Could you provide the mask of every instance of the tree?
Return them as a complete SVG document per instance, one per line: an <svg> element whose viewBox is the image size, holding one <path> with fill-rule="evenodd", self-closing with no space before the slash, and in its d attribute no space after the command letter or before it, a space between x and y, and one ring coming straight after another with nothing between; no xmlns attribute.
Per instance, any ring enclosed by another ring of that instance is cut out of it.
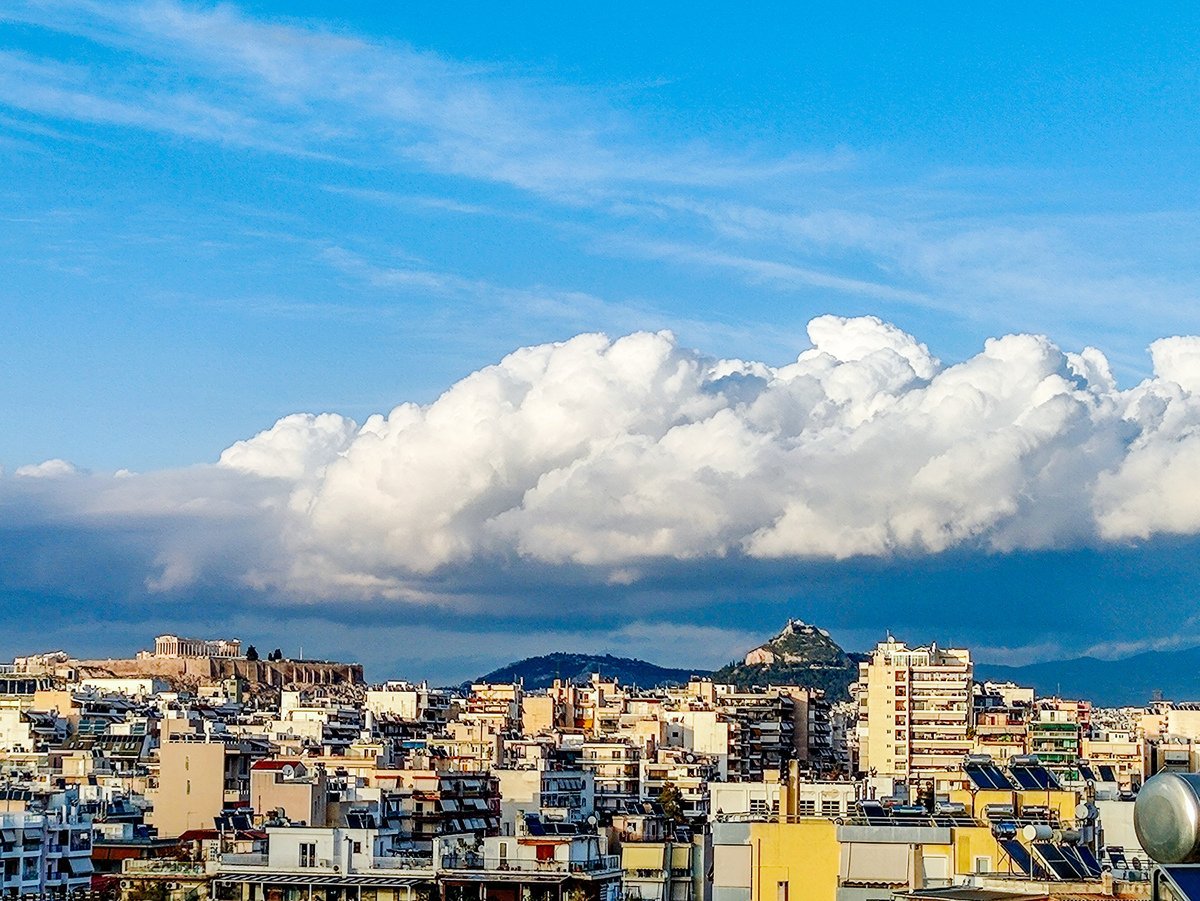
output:
<svg viewBox="0 0 1200 901"><path fill-rule="evenodd" d="M247 648L245 657L249 661L259 661L259 654L255 646L251 645Z"/></svg>
<svg viewBox="0 0 1200 901"><path fill-rule="evenodd" d="M683 809L683 798L681 790L672 782L667 781L663 786L658 797L658 801L667 819L677 823L684 823L686 819Z"/></svg>
<svg viewBox="0 0 1200 901"><path fill-rule="evenodd" d="M936 799L933 781L922 782L917 797L917 804L931 813L935 810Z"/></svg>
<svg viewBox="0 0 1200 901"><path fill-rule="evenodd" d="M283 655L281 649L276 648L269 654L268 659L274 661L283 661Z"/></svg>

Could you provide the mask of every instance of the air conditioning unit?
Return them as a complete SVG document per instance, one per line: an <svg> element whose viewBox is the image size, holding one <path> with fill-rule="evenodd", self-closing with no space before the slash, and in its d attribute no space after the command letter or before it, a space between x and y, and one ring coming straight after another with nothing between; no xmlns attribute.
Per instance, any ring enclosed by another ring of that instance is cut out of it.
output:
<svg viewBox="0 0 1200 901"><path fill-rule="evenodd" d="M180 882L166 882L164 887L168 890L176 890L182 887Z"/></svg>

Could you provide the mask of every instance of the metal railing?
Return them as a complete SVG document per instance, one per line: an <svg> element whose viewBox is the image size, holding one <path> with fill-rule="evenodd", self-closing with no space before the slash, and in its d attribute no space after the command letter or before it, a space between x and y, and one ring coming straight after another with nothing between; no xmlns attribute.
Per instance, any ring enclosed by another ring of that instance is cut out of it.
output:
<svg viewBox="0 0 1200 901"><path fill-rule="evenodd" d="M555 872L592 873L621 870L620 860L617 855L606 855L586 860L573 861L551 860L525 860L513 858L489 857L472 853L464 854L444 854L441 859L441 868L451 870L512 871L523 872Z"/></svg>
<svg viewBox="0 0 1200 901"><path fill-rule="evenodd" d="M261 853L229 853L220 855L220 862L222 865L237 866L266 866L268 862L268 855Z"/></svg>
<svg viewBox="0 0 1200 901"><path fill-rule="evenodd" d="M163 874L197 876L203 876L206 872L206 864L202 862L182 861L167 859L131 859L123 861L122 872L132 874Z"/></svg>
<svg viewBox="0 0 1200 901"><path fill-rule="evenodd" d="M416 869L432 869L433 863L432 856L404 855L405 856L372 857L372 869L399 869L403 870Z"/></svg>

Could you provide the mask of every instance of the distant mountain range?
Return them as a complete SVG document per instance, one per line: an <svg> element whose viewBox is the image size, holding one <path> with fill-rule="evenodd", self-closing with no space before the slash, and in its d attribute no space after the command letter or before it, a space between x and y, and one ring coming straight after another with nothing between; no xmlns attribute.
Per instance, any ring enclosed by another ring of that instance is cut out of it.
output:
<svg viewBox="0 0 1200 901"><path fill-rule="evenodd" d="M1117 660L1102 660L1091 656L1014 666L979 663L975 665L975 678L979 681L1009 681L1033 687L1039 695L1089 699L1099 706L1127 706L1144 705L1158 690L1163 698L1176 701L1200 700L1200 646L1174 651L1150 651Z"/></svg>
<svg viewBox="0 0 1200 901"><path fill-rule="evenodd" d="M473 680L483 682L510 682L522 678L527 690L548 689L556 678L583 684L596 672L625 684L648 688L685 684L692 677L708 677L744 688L765 685L796 685L823 689L832 701L849 699L849 686L856 680L858 663L869 658L866 654L844 651L824 630L792 619L778 635L717 671L661 667L643 660L606 655L552 653L511 663ZM1200 700L1200 646L1174 651L1151 651L1118 660L1083 657L1014 666L985 663L975 664L975 678L979 681L1009 681L1034 688L1038 695L1089 699L1099 706L1142 706L1159 692L1163 698L1177 701Z"/></svg>
<svg viewBox="0 0 1200 901"><path fill-rule="evenodd" d="M647 688L686 684L692 676L708 676L710 671L668 668L637 659L612 656L569 653L552 653L545 655L532 657L508 664L474 680L478 682L509 683L522 679L526 690L539 690L551 687L556 678L580 684L590 681L591 673L599 673L608 678L614 678L623 684Z"/></svg>
<svg viewBox="0 0 1200 901"><path fill-rule="evenodd" d="M751 651L739 662L731 663L715 672L697 669L664 668L642 660L605 655L554 653L528 658L506 665L474 680L478 682L511 682L523 678L526 690L538 690L550 687L557 678L580 684L588 682L593 672L627 684L646 688L685 684L693 677L708 677L744 688L763 685L795 685L824 689L831 701L849 698L848 686L857 676L857 663L864 655L845 653L824 630L792 619L778 635Z"/></svg>

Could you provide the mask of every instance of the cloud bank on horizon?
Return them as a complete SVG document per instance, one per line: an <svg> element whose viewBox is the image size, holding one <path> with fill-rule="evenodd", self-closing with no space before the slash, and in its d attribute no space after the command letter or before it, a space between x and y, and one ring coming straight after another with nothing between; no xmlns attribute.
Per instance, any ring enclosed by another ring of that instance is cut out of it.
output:
<svg viewBox="0 0 1200 901"><path fill-rule="evenodd" d="M663 561L825 559L935 554L961 547L1007 552L1200 533L1200 337L1169 337L1150 346L1154 375L1129 390L1118 388L1101 351L1065 351L1045 337L1017 334L988 340L979 354L945 366L916 338L877 318L821 316L808 325L812 347L784 366L710 357L679 345L670 333L584 334L560 343L524 347L461 380L428 406L407 403L358 424L336 413L294 414L223 451L217 464L148 473L91 474L58 459L20 468L0 481L0 509L9 530L69 527L139 551L132 556L146 590L163 593L201 583L237 585L306 601L336 597L438 601L441 575L458 567L523 563L571 568L612 584L637 583Z"/></svg>

